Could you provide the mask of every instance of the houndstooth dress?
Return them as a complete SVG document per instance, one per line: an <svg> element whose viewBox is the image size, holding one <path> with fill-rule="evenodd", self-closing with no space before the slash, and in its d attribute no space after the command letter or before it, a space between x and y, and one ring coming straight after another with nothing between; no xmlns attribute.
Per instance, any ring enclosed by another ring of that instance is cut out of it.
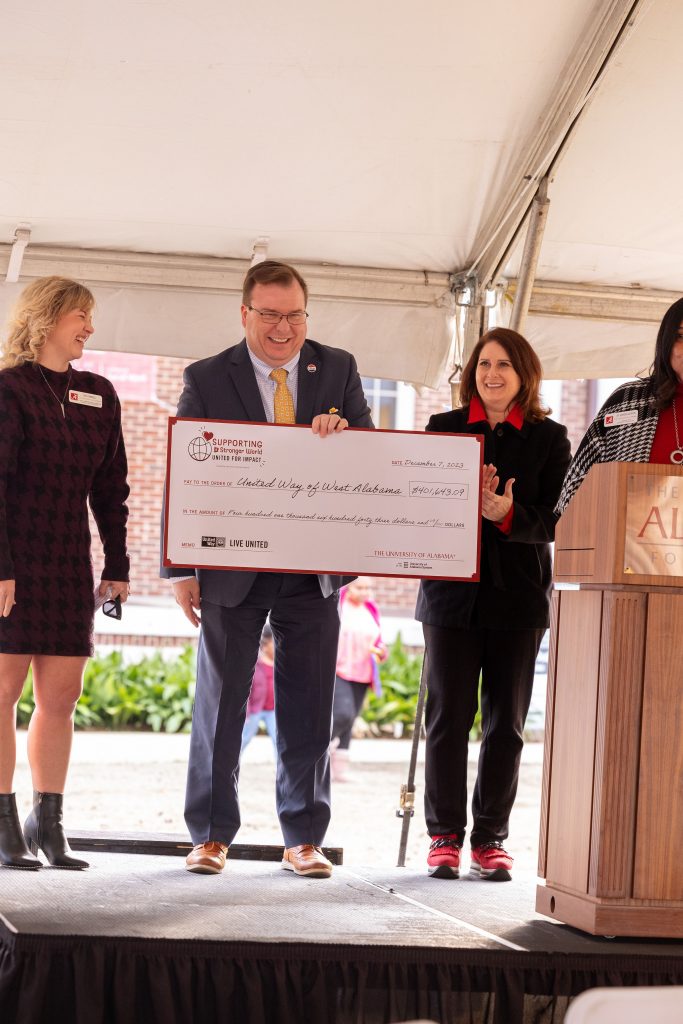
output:
<svg viewBox="0 0 683 1024"><path fill-rule="evenodd" d="M113 387L104 377L88 372L57 373L31 363L0 371L0 579L14 579L16 604L7 618L0 618L0 653L86 656L92 653L94 601L94 588L88 510L89 502L105 547L104 579L128 580L129 562L126 550L127 495L127 465L121 430L120 405ZM97 396L90 405L65 401L63 415L60 400L67 390Z"/></svg>
<svg viewBox="0 0 683 1024"><path fill-rule="evenodd" d="M625 462L649 462L653 442L658 422L659 412L656 406L653 376L622 385L614 391L601 408L586 432L578 448L565 478L555 510L556 514L561 515L582 482L589 469L596 463ZM626 423L610 426L605 423L606 416L623 412L637 412L637 419L632 423Z"/></svg>

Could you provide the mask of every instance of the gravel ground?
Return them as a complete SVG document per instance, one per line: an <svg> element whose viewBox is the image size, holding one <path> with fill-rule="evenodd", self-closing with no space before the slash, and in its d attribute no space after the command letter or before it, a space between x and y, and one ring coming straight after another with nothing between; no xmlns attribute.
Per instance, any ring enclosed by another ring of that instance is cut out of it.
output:
<svg viewBox="0 0 683 1024"><path fill-rule="evenodd" d="M65 820L70 828L121 831L186 832L182 814L189 737L133 733L86 733L76 734L65 803ZM325 843L343 847L346 865L396 866L402 822L396 816L401 783L406 782L411 748L408 740L356 739L351 746L352 780L333 786L333 819ZM240 785L243 824L236 841L247 843L281 844L274 802L274 758L269 738L260 735L252 741L243 758ZM536 868L542 765L542 744L529 742L524 751L517 802L512 816L508 848L515 858L515 877L534 878ZM422 812L424 752L421 748L416 779L416 812L411 824L406 864L414 869L425 863L428 842ZM26 734L20 731L15 786L21 815L29 810L31 786L26 757ZM478 745L470 745L470 793L474 781Z"/></svg>

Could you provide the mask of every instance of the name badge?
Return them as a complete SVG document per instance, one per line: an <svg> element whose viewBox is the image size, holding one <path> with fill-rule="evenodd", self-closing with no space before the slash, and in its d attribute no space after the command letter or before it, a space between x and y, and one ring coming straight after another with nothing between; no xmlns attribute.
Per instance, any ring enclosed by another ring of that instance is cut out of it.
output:
<svg viewBox="0 0 683 1024"><path fill-rule="evenodd" d="M102 408L102 396L95 394L80 391L70 390L69 393L69 402L71 403L89 406L97 408Z"/></svg>
<svg viewBox="0 0 683 1024"><path fill-rule="evenodd" d="M638 421L638 410L630 410L614 413L609 413L604 416L604 426L609 427L635 423Z"/></svg>

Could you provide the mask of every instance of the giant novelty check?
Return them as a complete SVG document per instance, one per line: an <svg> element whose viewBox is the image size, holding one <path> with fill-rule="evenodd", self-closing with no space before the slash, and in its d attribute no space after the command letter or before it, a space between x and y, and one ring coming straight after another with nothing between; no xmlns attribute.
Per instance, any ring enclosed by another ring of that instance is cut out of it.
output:
<svg viewBox="0 0 683 1024"><path fill-rule="evenodd" d="M308 427L170 418L169 425L167 503L164 544L164 565L171 566L478 580L479 567L482 442L479 436L355 429L321 439Z"/></svg>

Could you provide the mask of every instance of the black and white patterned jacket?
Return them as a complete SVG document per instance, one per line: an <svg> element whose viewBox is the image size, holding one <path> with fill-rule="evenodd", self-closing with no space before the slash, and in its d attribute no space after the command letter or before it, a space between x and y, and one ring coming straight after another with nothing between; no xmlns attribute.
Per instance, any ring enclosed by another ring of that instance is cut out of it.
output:
<svg viewBox="0 0 683 1024"><path fill-rule="evenodd" d="M653 376L623 384L614 391L601 408L581 441L565 478L555 511L557 515L561 515L593 464L616 462L648 462L657 425L659 412L656 406ZM637 418L634 422L609 425L607 418L623 413L637 412Z"/></svg>

